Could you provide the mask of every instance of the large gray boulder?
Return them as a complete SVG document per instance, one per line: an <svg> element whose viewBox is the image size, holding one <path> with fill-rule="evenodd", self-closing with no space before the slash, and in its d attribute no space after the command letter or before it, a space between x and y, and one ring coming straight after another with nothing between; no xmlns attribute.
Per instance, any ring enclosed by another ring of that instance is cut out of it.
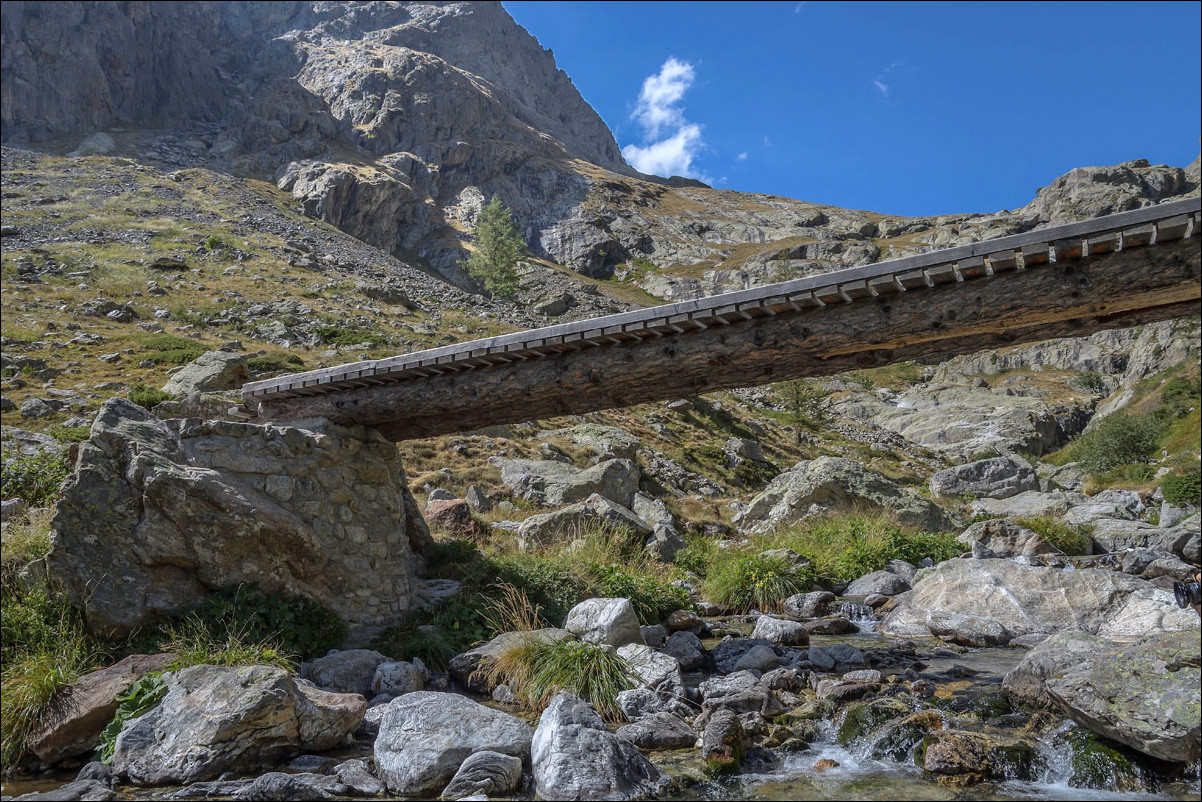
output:
<svg viewBox="0 0 1202 802"><path fill-rule="evenodd" d="M284 670L265 666L236 667L196 666L166 675L167 692L160 705L126 724L116 741L112 764L115 771L137 785L178 785L215 778L228 771L241 772L265 768L300 752L321 752L341 745L359 725L366 710L366 701L357 694L330 693L295 680Z"/></svg>
<svg viewBox="0 0 1202 802"><path fill-rule="evenodd" d="M992 518L1032 518L1064 515L1070 508L1072 501L1068 495L1059 491L1047 493L1032 490L1019 493L1003 499L984 498L974 501L969 505L972 516L988 516Z"/></svg>
<svg viewBox="0 0 1202 802"><path fill-rule="evenodd" d="M767 615L760 615L756 620L755 628L751 636L754 639L763 639L782 646L804 646L809 644L809 631L800 623L790 620Z"/></svg>
<svg viewBox="0 0 1202 802"><path fill-rule="evenodd" d="M584 469L553 460L506 459L494 457L488 461L502 470L502 482L516 495L547 506L558 506L584 500L595 493L628 509L638 488L640 474L637 464L628 459L610 459Z"/></svg>
<svg viewBox="0 0 1202 802"><path fill-rule="evenodd" d="M66 481L52 526L51 550L46 560L51 582L85 610L89 627L110 637L123 636L174 610L194 605L215 589L256 582L263 592L291 594L316 599L340 616L349 628L351 642L365 640L410 606L425 531L410 495L396 446L371 429L341 427L319 419L298 426L257 425L225 421L161 420L125 399L112 399L101 405L88 441L80 444L76 473Z"/></svg>
<svg viewBox="0 0 1202 802"><path fill-rule="evenodd" d="M608 645L616 648L628 644L645 645L636 613L631 602L623 598L592 598L579 603L570 610L565 621L564 628L581 639L591 643Z"/></svg>
<svg viewBox="0 0 1202 802"><path fill-rule="evenodd" d="M1009 519L994 519L975 523L958 536L957 541L970 547L974 544L978 544L997 557L1035 556L1063 554L1060 549L1046 542L1039 534Z"/></svg>
<svg viewBox="0 0 1202 802"><path fill-rule="evenodd" d="M642 687L648 688L662 695L676 697L683 697L685 693L680 664L674 657L645 645L630 643L618 648L617 653L626 663Z"/></svg>
<svg viewBox="0 0 1202 802"><path fill-rule="evenodd" d="M840 509L862 505L891 510L904 523L916 525L935 531L946 531L954 527L953 519L944 510L852 460L832 457L821 457L814 460L800 462L791 469L779 475L735 517L734 522L739 528L755 533L766 532L778 526Z"/></svg>
<svg viewBox="0 0 1202 802"><path fill-rule="evenodd" d="M1095 569L1071 570L1029 566L1007 559L953 559L917 573L911 592L902 595L880 625L881 633L904 637L926 636L932 633L927 619L933 612L962 616L976 628L993 625L972 619L990 619L1015 637L1030 634L1050 634L1070 628L1116 640L1135 640L1152 631L1198 630L1198 615L1177 607L1172 594L1144 580L1116 572ZM938 618L940 626L954 625L955 617Z"/></svg>
<svg viewBox="0 0 1202 802"><path fill-rule="evenodd" d="M521 784L523 773L523 759L493 751L485 750L473 754L464 761L441 795L444 799L455 799L482 794L486 796L503 796L517 789Z"/></svg>
<svg viewBox="0 0 1202 802"><path fill-rule="evenodd" d="M470 755L487 750L524 759L529 755L533 730L519 719L479 704L457 694L421 691L401 696L389 703L381 721L374 749L377 772L391 793L413 796L435 796L446 787Z"/></svg>
<svg viewBox="0 0 1202 802"><path fill-rule="evenodd" d="M375 695L372 688L373 680L378 667L389 661L386 656L376 651L365 649L353 649L351 650L333 651L325 656L303 663L301 667L301 677L310 680L323 689L343 693L357 693L369 698Z"/></svg>
<svg viewBox="0 0 1202 802"><path fill-rule="evenodd" d="M1034 470L1026 463L1011 457L998 457L972 462L940 471L931 476L929 483L930 491L937 497L958 497L970 495L980 498L1006 498L1022 492L1040 489L1039 478Z"/></svg>
<svg viewBox="0 0 1202 802"><path fill-rule="evenodd" d="M623 800L651 797L666 789L671 781L668 775L645 758L632 743L609 732L595 710L578 697L565 693L557 696L543 712L531 746L535 793L543 799L576 800Z"/></svg>
<svg viewBox="0 0 1202 802"><path fill-rule="evenodd" d="M630 742L641 749L648 750L662 750L685 749L694 746L698 738L698 734L688 723L678 716L671 713L662 712L649 715L618 729L614 734L619 738Z"/></svg>
<svg viewBox="0 0 1202 802"><path fill-rule="evenodd" d="M237 389L251 379L246 364L250 356L236 352L219 350L205 353L173 374L162 387L162 391L181 397L200 392L214 392Z"/></svg>
<svg viewBox="0 0 1202 802"><path fill-rule="evenodd" d="M844 590L844 595L866 597L872 595L894 596L910 589L910 585L905 578L891 571L875 571L856 579Z"/></svg>
<svg viewBox="0 0 1202 802"><path fill-rule="evenodd" d="M1048 639L1027 656L1004 680L1006 690L1021 699L1036 702L1049 702L1070 718L1102 736L1124 744L1153 757L1166 761L1191 762L1199 759L1202 734L1202 702L1197 631L1154 632L1135 642L1121 644L1081 633L1067 633Z"/></svg>
<svg viewBox="0 0 1202 802"><path fill-rule="evenodd" d="M624 530L644 538L651 537L655 531L630 510L599 494L594 493L585 500L551 512L533 515L525 519L518 528L519 543L522 549L535 548L580 537L592 530L600 528L615 530Z"/></svg>

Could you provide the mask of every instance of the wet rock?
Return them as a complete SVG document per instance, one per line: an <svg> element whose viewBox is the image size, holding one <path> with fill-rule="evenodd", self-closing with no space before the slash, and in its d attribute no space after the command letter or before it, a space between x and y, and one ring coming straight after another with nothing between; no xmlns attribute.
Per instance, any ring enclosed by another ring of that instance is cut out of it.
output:
<svg viewBox="0 0 1202 802"><path fill-rule="evenodd" d="M810 635L825 635L830 636L857 633L859 628L846 617L836 616L807 621L803 625Z"/></svg>
<svg viewBox="0 0 1202 802"><path fill-rule="evenodd" d="M320 774L269 772L250 781L233 795L234 800L245 800L249 802L289 802L293 800L329 800L345 789L337 778Z"/></svg>
<svg viewBox="0 0 1202 802"><path fill-rule="evenodd" d="M196 666L166 675L167 692L161 704L127 725L117 738L112 764L115 770L137 785L181 784L214 778L227 771L254 771L302 751L322 751L341 744L361 723L367 706L361 696L327 692L295 681L281 669L258 666L236 668Z"/></svg>
<svg viewBox="0 0 1202 802"><path fill-rule="evenodd" d="M466 797L480 795L488 797L503 796L516 790L521 786L523 775L523 762L521 758L489 750L484 750L470 755L462 764L440 796L445 799L460 799Z"/></svg>
<svg viewBox="0 0 1202 802"><path fill-rule="evenodd" d="M380 731L374 746L376 769L390 792L408 795L433 795L444 789L470 754L488 750L524 759L529 754L533 730L519 719L481 705L456 694L422 691L399 697L389 704L380 724Z"/></svg>
<svg viewBox="0 0 1202 802"><path fill-rule="evenodd" d="M300 673L302 677L310 680L323 689L343 693L357 693L369 698L380 691L373 691L373 680L379 667L389 661L387 657L376 651L364 649L334 651L324 657L315 659L302 664Z"/></svg>
<svg viewBox="0 0 1202 802"><path fill-rule="evenodd" d="M14 798L22 802L73 802L80 800L103 802L117 798L117 793L103 783L93 780L76 780L51 791L28 793Z"/></svg>
<svg viewBox="0 0 1202 802"><path fill-rule="evenodd" d="M927 614L925 625L932 634L962 645L973 647L982 647L1007 645L1014 635L995 619L979 616L964 615L942 611L932 611Z"/></svg>
<svg viewBox="0 0 1202 802"><path fill-rule="evenodd" d="M742 725L736 713L730 710L717 710L709 718L702 736L702 756L711 772L715 774L731 773L738 770L742 762L743 755L748 745Z"/></svg>
<svg viewBox="0 0 1202 802"><path fill-rule="evenodd" d="M623 800L657 795L671 783L670 777L640 754L633 744L608 732L597 713L580 698L565 693L556 697L542 714L531 748L535 793L545 799L612 799Z"/></svg>
<svg viewBox="0 0 1202 802"><path fill-rule="evenodd" d="M854 705L849 707L836 733L836 739L839 744L846 746L855 740L871 733L887 722L909 716L914 712L910 704L902 700L894 698L882 698ZM879 684L880 676L878 672L876 682L871 684ZM845 675L844 680L849 680Z"/></svg>
<svg viewBox="0 0 1202 802"><path fill-rule="evenodd" d="M837 600L836 595L828 591L816 591L811 593L797 594L789 597L782 603L782 611L784 615L799 621L804 621L824 615L828 613Z"/></svg>
<svg viewBox="0 0 1202 802"><path fill-rule="evenodd" d="M594 598L583 601L572 608L565 621L564 628L584 641L618 647L628 644L643 644L639 622L633 606L627 598Z"/></svg>
<svg viewBox="0 0 1202 802"><path fill-rule="evenodd" d="M336 764L333 769L333 773L342 784L356 793L368 796L375 796L383 793L385 789L384 785L368 768L367 764L362 759L353 759Z"/></svg>
<svg viewBox="0 0 1202 802"><path fill-rule="evenodd" d="M806 627L796 622L767 615L762 615L757 619L752 638L763 639L784 646L806 646L809 642L809 633Z"/></svg>
<svg viewBox="0 0 1202 802"><path fill-rule="evenodd" d="M698 737L697 732L679 716L670 713L662 712L643 717L637 721L619 728L615 733L617 737L630 742L641 749L648 750L665 750L684 749L693 747Z"/></svg>

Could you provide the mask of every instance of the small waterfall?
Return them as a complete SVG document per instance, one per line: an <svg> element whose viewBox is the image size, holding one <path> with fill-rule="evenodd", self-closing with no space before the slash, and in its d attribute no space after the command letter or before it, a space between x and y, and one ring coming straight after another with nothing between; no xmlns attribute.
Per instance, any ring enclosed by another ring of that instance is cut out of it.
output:
<svg viewBox="0 0 1202 802"><path fill-rule="evenodd" d="M839 607L839 614L852 622L857 628L861 634L874 634L879 623L872 608L862 604L851 602L842 602Z"/></svg>

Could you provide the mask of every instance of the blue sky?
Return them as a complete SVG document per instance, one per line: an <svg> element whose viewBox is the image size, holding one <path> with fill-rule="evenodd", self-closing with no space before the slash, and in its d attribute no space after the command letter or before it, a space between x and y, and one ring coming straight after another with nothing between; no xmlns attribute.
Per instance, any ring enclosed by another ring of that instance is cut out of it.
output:
<svg viewBox="0 0 1202 802"><path fill-rule="evenodd" d="M691 174L722 188L770 193L850 208L911 215L993 211L1025 205L1039 188L1073 167L1115 163L1136 158L1183 167L1197 155L1202 131L1202 3L911 3L529 2L503 2L509 13L555 55L558 64L611 128L629 161L649 171Z"/></svg>

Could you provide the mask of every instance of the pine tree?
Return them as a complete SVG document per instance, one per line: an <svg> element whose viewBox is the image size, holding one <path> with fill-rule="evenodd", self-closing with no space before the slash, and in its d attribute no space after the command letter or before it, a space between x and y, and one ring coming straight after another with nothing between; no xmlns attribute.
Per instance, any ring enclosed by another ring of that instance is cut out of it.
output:
<svg viewBox="0 0 1202 802"><path fill-rule="evenodd" d="M527 252L524 240L509 210L495 195L477 216L475 238L475 251L460 264L472 277L484 284L488 292L495 296L512 297L520 287L517 265Z"/></svg>

